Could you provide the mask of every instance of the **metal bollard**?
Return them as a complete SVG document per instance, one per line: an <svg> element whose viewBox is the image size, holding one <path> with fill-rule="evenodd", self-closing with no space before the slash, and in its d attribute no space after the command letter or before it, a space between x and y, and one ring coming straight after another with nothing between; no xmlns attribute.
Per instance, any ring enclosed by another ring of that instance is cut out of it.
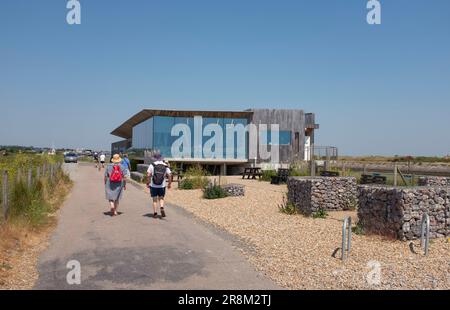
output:
<svg viewBox="0 0 450 310"><path fill-rule="evenodd" d="M428 214L426 213L425 213L422 218L421 229L422 232L421 237L421 247L424 252L425 256L428 256L429 250L429 244L430 224L430 219Z"/></svg>
<svg viewBox="0 0 450 310"><path fill-rule="evenodd" d="M348 217L344 219L344 221L342 229L342 254L341 258L344 262L349 256L351 249L352 228L352 222L351 217Z"/></svg>

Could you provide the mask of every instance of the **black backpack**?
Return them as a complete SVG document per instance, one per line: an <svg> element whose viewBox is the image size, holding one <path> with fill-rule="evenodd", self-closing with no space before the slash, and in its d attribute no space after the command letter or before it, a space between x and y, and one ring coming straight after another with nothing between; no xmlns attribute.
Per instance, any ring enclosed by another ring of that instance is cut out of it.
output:
<svg viewBox="0 0 450 310"><path fill-rule="evenodd" d="M159 164L154 166L152 180L154 185L162 185L164 181L167 167L163 164Z"/></svg>

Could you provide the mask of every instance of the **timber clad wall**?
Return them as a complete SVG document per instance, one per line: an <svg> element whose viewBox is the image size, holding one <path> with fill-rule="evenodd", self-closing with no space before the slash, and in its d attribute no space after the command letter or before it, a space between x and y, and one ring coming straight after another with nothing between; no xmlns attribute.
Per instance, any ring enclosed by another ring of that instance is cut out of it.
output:
<svg viewBox="0 0 450 310"><path fill-rule="evenodd" d="M279 124L280 126L279 131L291 131L291 145L280 145L280 163L289 163L296 160L303 160L303 157L305 150L304 142L305 138L305 130L306 126L305 119L305 115L303 110L291 110L269 109L252 109L253 115L251 119L252 122L257 125L262 124ZM298 133L299 137L298 141L295 141L295 133ZM297 142L298 152L294 152L296 149L294 143Z"/></svg>

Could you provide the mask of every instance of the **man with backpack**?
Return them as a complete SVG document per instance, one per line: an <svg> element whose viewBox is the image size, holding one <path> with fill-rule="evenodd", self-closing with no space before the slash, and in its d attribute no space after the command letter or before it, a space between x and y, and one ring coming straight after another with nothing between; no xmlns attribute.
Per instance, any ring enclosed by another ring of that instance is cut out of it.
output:
<svg viewBox="0 0 450 310"><path fill-rule="evenodd" d="M153 202L153 209L154 213L152 217L157 218L157 207L158 199L160 204L161 218L166 216L164 208L164 200L166 189L166 178L168 178L167 188L170 189L171 187L172 180L170 168L164 163L160 154L154 154L154 161L149 167L147 171L148 179L147 184L150 188L150 192Z"/></svg>

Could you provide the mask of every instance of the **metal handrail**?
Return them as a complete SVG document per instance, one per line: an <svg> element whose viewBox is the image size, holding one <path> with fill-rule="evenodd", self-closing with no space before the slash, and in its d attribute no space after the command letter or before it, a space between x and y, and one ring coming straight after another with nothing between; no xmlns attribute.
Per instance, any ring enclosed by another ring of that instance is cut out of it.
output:
<svg viewBox="0 0 450 310"><path fill-rule="evenodd" d="M352 222L351 217L348 217L344 219L344 221L342 229L342 255L341 259L344 261L348 258L351 250L352 227Z"/></svg>
<svg viewBox="0 0 450 310"><path fill-rule="evenodd" d="M425 256L427 256L429 252L429 245L430 225L430 219L428 214L426 213L425 213L422 218L421 227L421 232L422 230L421 237L421 247L423 251L424 249Z"/></svg>

